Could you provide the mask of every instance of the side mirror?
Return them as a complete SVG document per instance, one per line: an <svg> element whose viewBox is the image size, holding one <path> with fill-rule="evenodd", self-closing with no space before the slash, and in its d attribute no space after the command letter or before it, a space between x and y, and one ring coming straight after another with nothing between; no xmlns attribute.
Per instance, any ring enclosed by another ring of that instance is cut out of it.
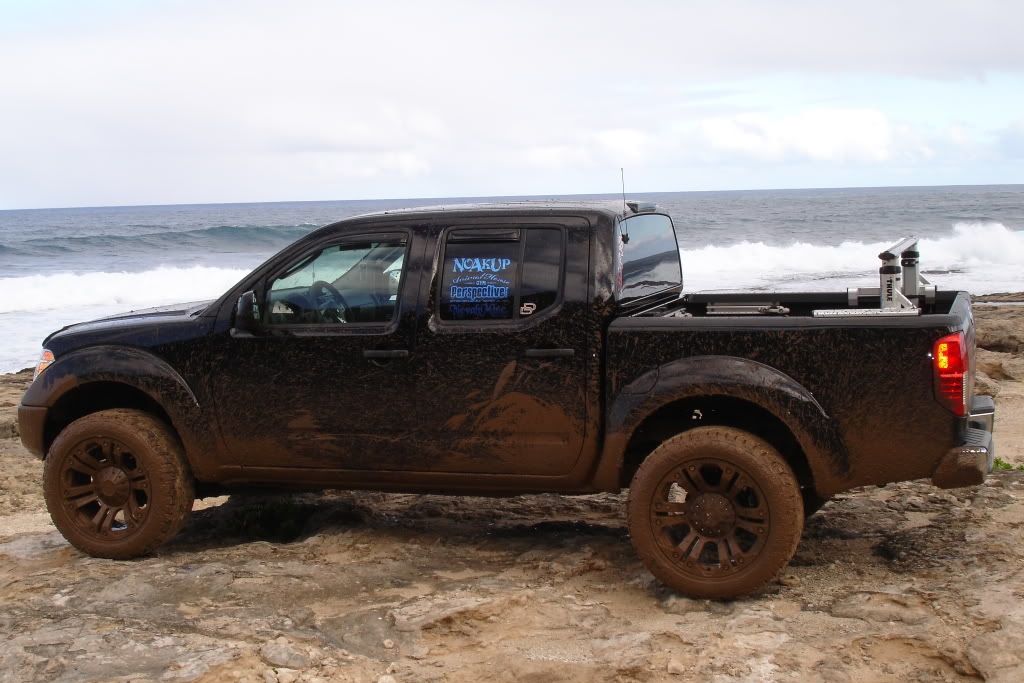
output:
<svg viewBox="0 0 1024 683"><path fill-rule="evenodd" d="M236 305L234 328L237 330L252 333L258 329L260 317L259 307L255 295L254 291L247 291L240 296Z"/></svg>

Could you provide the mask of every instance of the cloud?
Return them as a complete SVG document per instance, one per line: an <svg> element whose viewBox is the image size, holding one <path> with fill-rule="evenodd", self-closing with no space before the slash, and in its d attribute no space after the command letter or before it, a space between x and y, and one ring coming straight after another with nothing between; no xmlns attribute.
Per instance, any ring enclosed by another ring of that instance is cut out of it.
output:
<svg viewBox="0 0 1024 683"><path fill-rule="evenodd" d="M1014 160L1020 160L1024 159L1024 119L1020 119L997 134L995 146L1001 157Z"/></svg>
<svg viewBox="0 0 1024 683"><path fill-rule="evenodd" d="M605 155L611 159L617 159L624 163L630 164L644 161L650 150L656 143L651 134L640 130L624 128L616 129L602 130L595 135L596 140L603 149Z"/></svg>
<svg viewBox="0 0 1024 683"><path fill-rule="evenodd" d="M553 169L575 167L609 166L639 164L648 160L657 141L648 133L636 129L622 128L591 131L577 130L571 136L575 141L571 144L534 145L527 148L518 158L528 166Z"/></svg>
<svg viewBox="0 0 1024 683"><path fill-rule="evenodd" d="M576 145L546 145L544 146L534 146L526 149L520 158L527 165L542 168L556 169L579 164L587 164L592 160L584 147Z"/></svg>
<svg viewBox="0 0 1024 683"><path fill-rule="evenodd" d="M1024 75L1024 43L1015 36L1024 19L1024 3L866 0L860 3L780 2L669 3L639 0L624 13L622 3L524 0L513 7L471 2L357 4L299 0L285 7L269 0L184 1L172 3L59 3L60 11L35 11L13 16L16 4L0 8L0 63L11 66L0 71L0 150L0 206L296 199L584 191L592 178L614 177L623 165L634 180L671 190L683 164L717 165L729 179L736 164L810 162L829 169L851 164L915 166L938 155L955 162L964 151L943 132L954 120L922 123L914 111L895 111L885 92L845 98L842 79L904 76L909 88L923 79L940 79L951 103L961 82L981 83L994 72ZM764 94L769 88L749 88L782 75L797 81L806 76L836 84L826 92ZM992 132L1020 115L1008 105L1005 117L982 128L968 120L965 126L983 146L998 143L1018 155L1013 128L1000 137ZM811 172L805 182L828 183L828 176ZM985 106L990 119L1001 107Z"/></svg>
<svg viewBox="0 0 1024 683"><path fill-rule="evenodd" d="M766 162L811 161L839 164L848 163L881 164L888 162L927 159L935 155L925 136L907 125L895 125L882 112L872 109L817 108L788 115L753 113L707 119L698 125L702 141L711 149Z"/></svg>
<svg viewBox="0 0 1024 683"><path fill-rule="evenodd" d="M311 152L313 165L318 171L326 176L342 178L373 178L390 174L399 174L406 177L413 177L428 173L432 167L428 160L412 152L378 153L368 154L324 151L322 152Z"/></svg>

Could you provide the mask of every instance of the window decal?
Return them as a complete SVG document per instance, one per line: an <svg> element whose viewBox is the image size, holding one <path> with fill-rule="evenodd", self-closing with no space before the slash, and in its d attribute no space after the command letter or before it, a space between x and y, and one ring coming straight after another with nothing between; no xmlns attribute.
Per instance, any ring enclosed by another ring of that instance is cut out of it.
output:
<svg viewBox="0 0 1024 683"><path fill-rule="evenodd" d="M479 320L512 319L515 301L515 283L519 269L520 243L511 241L498 243L497 242L450 242L447 247L441 293L441 307L443 320Z"/></svg>
<svg viewBox="0 0 1024 683"><path fill-rule="evenodd" d="M453 278L449 286L448 301L453 312L459 311L464 316L470 314L486 317L502 317L506 307L503 301L509 299L512 285L512 281L498 274L508 270L512 263L510 258L468 258L453 258L452 273L469 273Z"/></svg>
<svg viewBox="0 0 1024 683"><path fill-rule="evenodd" d="M533 227L516 232L516 240L505 238L505 233L473 231L469 240L459 231L452 232L445 244L439 291L439 316L441 320L460 321L498 321L529 317L553 305L558 298L562 272L562 232L556 228Z"/></svg>
<svg viewBox="0 0 1024 683"><path fill-rule="evenodd" d="M508 318L510 309L512 281L493 273L459 275L450 281L447 293L447 304L453 320ZM503 270L509 267L511 259L498 259L505 264L499 267ZM458 264L453 272L460 272ZM495 259L482 259L486 261L495 261ZM461 259L469 262L474 259Z"/></svg>
<svg viewBox="0 0 1024 683"><path fill-rule="evenodd" d="M453 260L453 272L458 273L467 271L480 273L485 272L490 272L497 273L506 270L512 263L511 259L505 258L457 258Z"/></svg>

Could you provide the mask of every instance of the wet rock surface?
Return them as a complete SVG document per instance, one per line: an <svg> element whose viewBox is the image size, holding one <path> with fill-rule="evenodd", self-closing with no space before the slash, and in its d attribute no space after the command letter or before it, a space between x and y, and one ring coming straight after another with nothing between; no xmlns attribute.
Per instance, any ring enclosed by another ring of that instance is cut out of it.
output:
<svg viewBox="0 0 1024 683"><path fill-rule="evenodd" d="M531 496L504 500L353 493L275 497L271 501L285 523L289 508L313 509L296 540L282 543L269 529L247 530L246 522L267 504L265 499L243 498L198 511L185 531L155 557L126 563L90 558L69 547L56 532L45 528L0 538L0 681L377 681L386 675L397 681L528 681L581 680L804 681L808 680L1019 681L1024 673L1024 471L998 472L980 487L946 492L915 482L843 494L810 519L795 560L779 579L755 597L729 602L692 600L666 592L634 559L624 525L622 496Z"/></svg>

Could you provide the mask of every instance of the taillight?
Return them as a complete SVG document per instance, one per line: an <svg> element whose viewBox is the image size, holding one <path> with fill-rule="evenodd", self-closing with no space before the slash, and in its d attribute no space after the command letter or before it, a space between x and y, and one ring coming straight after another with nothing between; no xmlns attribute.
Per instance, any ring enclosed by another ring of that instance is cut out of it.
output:
<svg viewBox="0 0 1024 683"><path fill-rule="evenodd" d="M933 365L936 395L939 402L958 416L966 416L968 373L969 361L962 331L941 338L935 342L933 349Z"/></svg>

